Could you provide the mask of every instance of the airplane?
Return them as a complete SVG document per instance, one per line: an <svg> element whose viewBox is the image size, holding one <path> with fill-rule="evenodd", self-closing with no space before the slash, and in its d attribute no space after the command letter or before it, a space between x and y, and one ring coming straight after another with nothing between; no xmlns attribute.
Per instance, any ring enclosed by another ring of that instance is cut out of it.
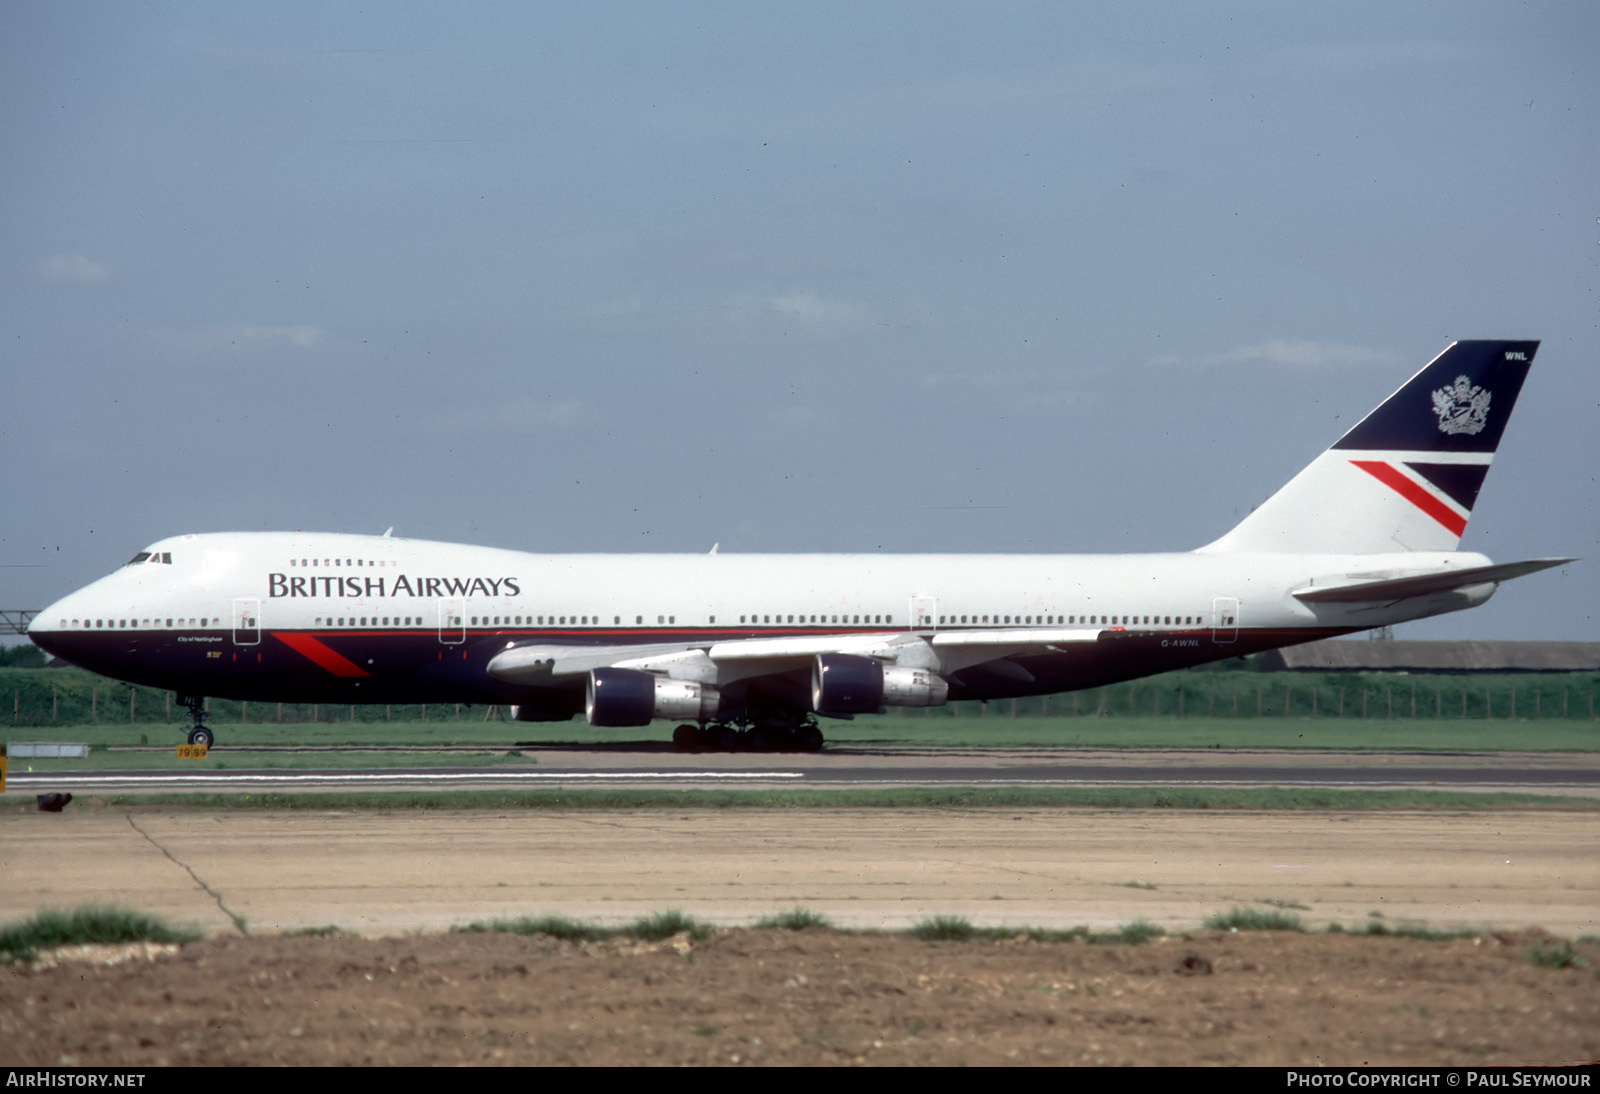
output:
<svg viewBox="0 0 1600 1094"><path fill-rule="evenodd" d="M55 656L122 681L174 691L191 715L190 743L213 744L202 697L302 703L450 703L503 705L521 722L565 721L581 713L595 727L645 726L657 718L680 720L672 740L683 749L818 750L824 745L817 718L1072 691L1474 607L1507 580L1576 560L1539 558L1507 563L1456 550L1539 342L1456 341L1221 538L1188 552L1120 555L792 554L544 554L380 536L298 532L187 534L153 543L115 572L41 610L28 628L32 641Z"/></svg>

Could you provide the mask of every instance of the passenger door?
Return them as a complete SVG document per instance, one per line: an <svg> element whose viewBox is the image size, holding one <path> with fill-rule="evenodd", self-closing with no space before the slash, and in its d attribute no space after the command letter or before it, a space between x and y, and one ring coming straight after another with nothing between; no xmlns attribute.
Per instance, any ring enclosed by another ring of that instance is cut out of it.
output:
<svg viewBox="0 0 1600 1094"><path fill-rule="evenodd" d="M260 643L260 599L255 597L241 597L233 599L233 641L236 646L254 646Z"/></svg>
<svg viewBox="0 0 1600 1094"><path fill-rule="evenodd" d="M1233 597L1218 597L1213 600L1212 626L1213 632L1212 639L1215 644L1229 644L1234 642L1237 638L1240 601Z"/></svg>

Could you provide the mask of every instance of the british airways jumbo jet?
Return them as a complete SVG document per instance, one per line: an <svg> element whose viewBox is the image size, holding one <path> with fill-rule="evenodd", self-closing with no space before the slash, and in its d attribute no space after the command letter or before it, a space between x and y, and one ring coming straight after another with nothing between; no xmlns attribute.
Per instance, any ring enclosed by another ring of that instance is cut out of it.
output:
<svg viewBox="0 0 1600 1094"><path fill-rule="evenodd" d="M1538 345L1536 341L1463 341L1453 344L1226 535L1190 552L1135 555L554 555L349 534L245 533L187 535L155 542L119 570L39 612L29 630L35 643L58 656L113 678L175 691L192 716L191 743L211 744L202 697L291 702L504 704L524 721L560 721L582 713L596 726L643 726L657 718L681 720L673 739L683 748L819 749L817 718L1074 690L1477 606L1503 581L1574 560L1549 557L1502 564L1456 549Z"/></svg>

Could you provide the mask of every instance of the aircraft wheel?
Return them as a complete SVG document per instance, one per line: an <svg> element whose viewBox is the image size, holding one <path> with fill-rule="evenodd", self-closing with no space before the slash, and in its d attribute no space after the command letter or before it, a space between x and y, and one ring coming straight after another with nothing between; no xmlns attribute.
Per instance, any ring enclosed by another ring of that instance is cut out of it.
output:
<svg viewBox="0 0 1600 1094"><path fill-rule="evenodd" d="M209 749L214 744L214 738L211 730L205 727L197 727L190 730L188 737L188 744L203 746Z"/></svg>
<svg viewBox="0 0 1600 1094"><path fill-rule="evenodd" d="M716 751L733 752L741 751L744 744L741 733L734 727L725 725L715 732L714 742Z"/></svg>
<svg viewBox="0 0 1600 1094"><path fill-rule="evenodd" d="M814 725L808 725L801 728L797 734L797 746L799 751L816 753L822 750L824 742L823 735L819 728Z"/></svg>
<svg viewBox="0 0 1600 1094"><path fill-rule="evenodd" d="M673 744L679 751L694 752L700 751L703 746L703 736L699 727L691 724L683 724L675 728L673 736Z"/></svg>
<svg viewBox="0 0 1600 1094"><path fill-rule="evenodd" d="M764 727L757 727L749 731L748 740L748 747L750 751L760 753L778 751L777 736L775 732Z"/></svg>

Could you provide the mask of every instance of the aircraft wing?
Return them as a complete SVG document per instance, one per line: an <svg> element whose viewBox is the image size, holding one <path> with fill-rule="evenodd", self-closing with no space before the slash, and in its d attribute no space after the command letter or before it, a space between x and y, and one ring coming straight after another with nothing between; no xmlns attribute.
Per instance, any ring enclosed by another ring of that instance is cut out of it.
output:
<svg viewBox="0 0 1600 1094"><path fill-rule="evenodd" d="M873 658L902 667L926 669L944 674L1025 654L1058 651L1067 646L1096 642L1102 632L1098 629L1018 628L927 632L903 632L738 639L694 644L611 645L607 646L531 644L510 646L489 660L488 673L507 682L536 686L571 686L597 668L626 668L656 673L676 679L724 685L735 680L807 669L818 654L840 653Z"/></svg>
<svg viewBox="0 0 1600 1094"><path fill-rule="evenodd" d="M1497 583L1575 561L1575 558L1546 558L1492 565L1451 569L1419 574L1349 574L1306 586L1292 591L1294 597L1306 603L1392 601L1484 584Z"/></svg>

